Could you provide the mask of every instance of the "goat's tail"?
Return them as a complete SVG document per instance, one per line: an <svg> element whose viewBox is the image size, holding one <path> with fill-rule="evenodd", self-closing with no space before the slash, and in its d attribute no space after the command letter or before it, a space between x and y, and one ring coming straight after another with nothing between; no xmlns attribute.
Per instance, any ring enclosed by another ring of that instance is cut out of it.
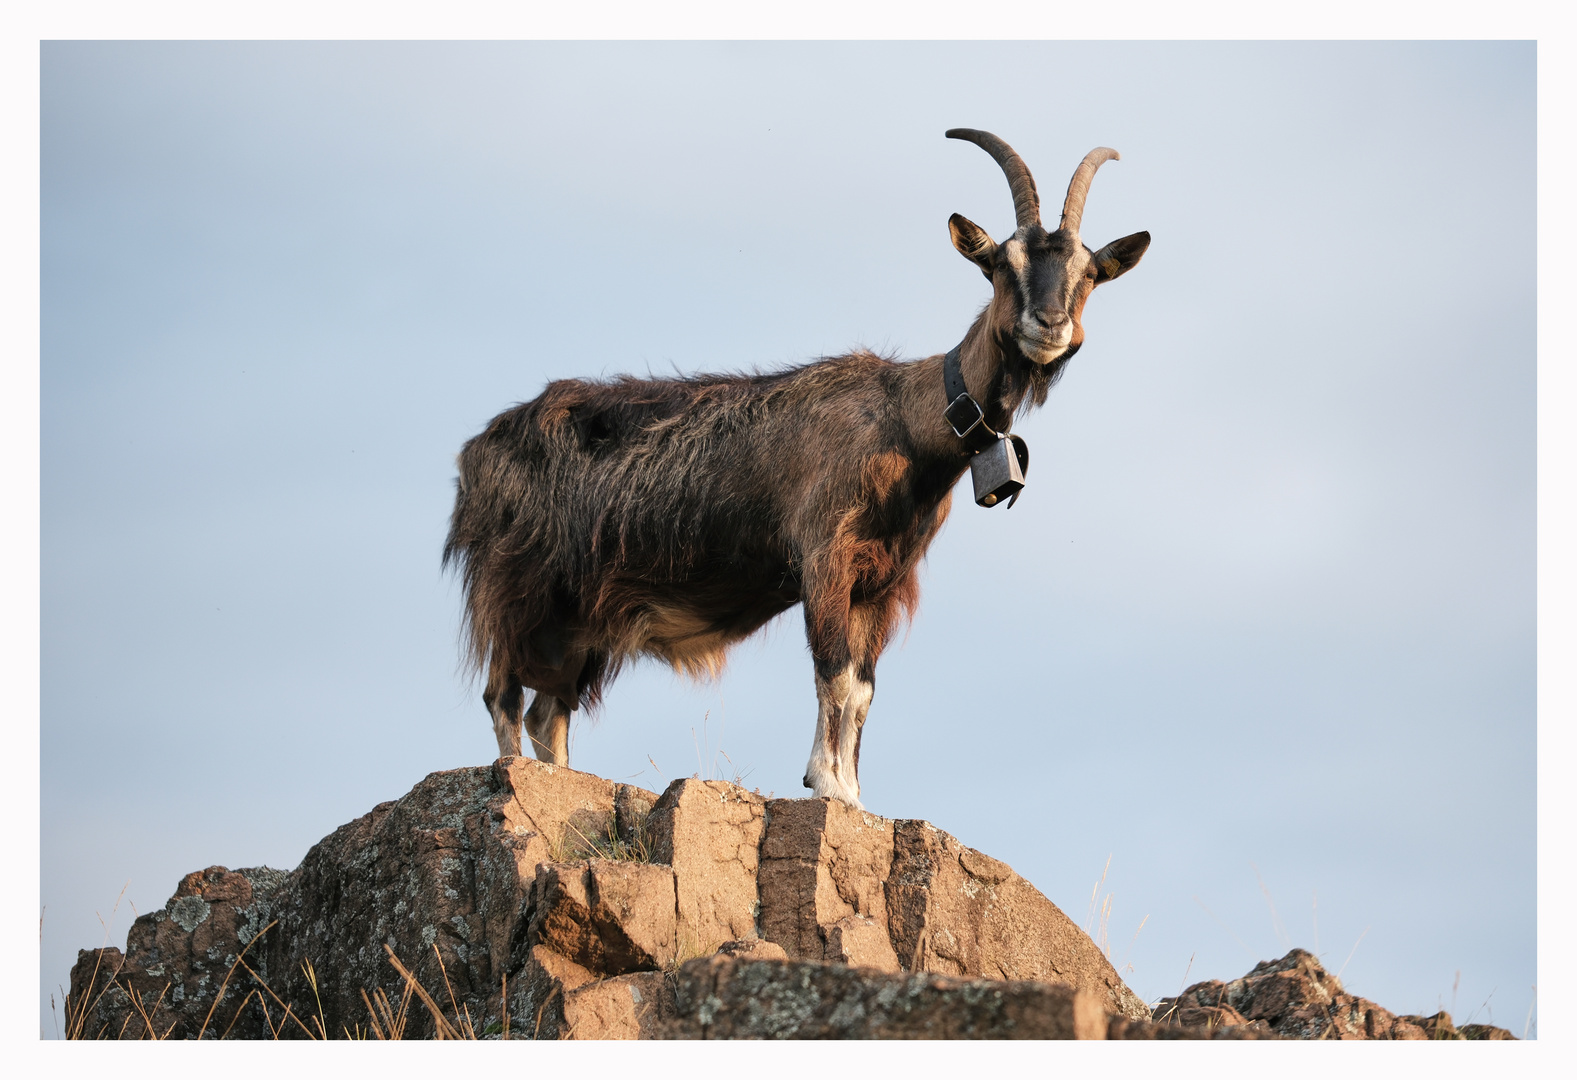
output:
<svg viewBox="0 0 1577 1080"><path fill-rule="evenodd" d="M442 554L441 566L445 570L456 569L462 586L463 602L458 636L461 654L461 672L473 678L483 671L489 647L487 635L475 617L475 599L479 567L466 530L466 495L463 475L456 482L456 500Z"/></svg>
<svg viewBox="0 0 1577 1080"><path fill-rule="evenodd" d="M463 670L475 677L498 665L517 677L530 662L528 641L551 610L548 567L553 564L554 547L544 523L520 510L523 495L537 485L534 476L504 455L483 435L468 442L457 459L456 497L441 560L444 569L457 568L463 592L463 608L459 632Z"/></svg>
<svg viewBox="0 0 1577 1080"><path fill-rule="evenodd" d="M458 633L461 656L461 671L474 678L484 673L500 639L498 604L490 601L488 556L490 532L483 507L479 506L468 453L472 445L468 444L457 459L456 497L442 554L441 566L446 570L457 569L463 593L463 605Z"/></svg>

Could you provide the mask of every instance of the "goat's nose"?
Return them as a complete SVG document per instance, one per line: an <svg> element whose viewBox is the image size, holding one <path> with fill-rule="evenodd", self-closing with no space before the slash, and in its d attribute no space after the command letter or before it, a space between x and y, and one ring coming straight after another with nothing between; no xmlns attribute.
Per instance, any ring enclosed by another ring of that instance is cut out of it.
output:
<svg viewBox="0 0 1577 1080"><path fill-rule="evenodd" d="M1033 316L1039 325L1047 329L1058 329L1070 323L1069 317L1063 312L1059 310L1036 310Z"/></svg>

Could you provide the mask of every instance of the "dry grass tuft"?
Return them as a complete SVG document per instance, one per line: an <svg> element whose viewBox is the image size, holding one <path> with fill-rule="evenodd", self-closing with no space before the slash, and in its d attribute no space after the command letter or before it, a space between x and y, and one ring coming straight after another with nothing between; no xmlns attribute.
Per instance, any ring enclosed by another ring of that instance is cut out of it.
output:
<svg viewBox="0 0 1577 1080"><path fill-rule="evenodd" d="M718 746L712 747L709 737L709 709L703 717L703 726L700 738L692 726L692 739L696 749L698 769L692 778L706 781L723 780L738 787L745 787L744 782L753 769L740 770L721 747L722 738L726 730L726 713L720 728ZM703 755L703 747L711 753L708 761ZM720 756L726 764L726 770L717 763Z"/></svg>
<svg viewBox="0 0 1577 1080"><path fill-rule="evenodd" d="M108 978L103 986L91 1001L72 1001L70 995L62 989L66 1023L65 1039L74 1040L87 1038L84 1029L89 1015L94 1011L109 989L114 987L124 961L123 956L121 964ZM103 949L107 947L110 934L109 924L104 921L101 915L94 912L104 930L104 934L94 968L87 985L87 992L91 993L98 977L103 956ZM112 922L129 884L129 880L123 887L112 909ZM42 931L42 915L40 922Z"/></svg>
<svg viewBox="0 0 1577 1080"><path fill-rule="evenodd" d="M454 1012L454 1020L450 1020L438 1003L399 959L390 946L384 946L391 963L406 983L407 997L412 993L426 1007L433 1019L435 1027L434 1038L440 1040L466 1040L475 1041L478 1037L468 1011L464 1006L459 1005L454 996L441 955L435 943L433 947ZM504 1007L507 1013L507 1000Z"/></svg>
<svg viewBox="0 0 1577 1080"><path fill-rule="evenodd" d="M690 960L711 955L716 952L722 941L703 942L688 919L681 916L678 921L676 949L673 959L664 966L663 971L666 975L676 978L678 970L682 965Z"/></svg>
<svg viewBox="0 0 1577 1080"><path fill-rule="evenodd" d="M405 986L396 1004L381 987L359 991L368 1012L367 1026L341 1027L345 1039L392 1041L405 1039L413 1000L419 1000L432 1016L436 1039L478 1040L478 1035L467 1007L456 1000L441 953L433 946L451 1009L447 1013L386 944L385 951ZM327 1041L330 1037L326 1025L318 978L310 958L302 961L301 968L317 1007L317 1015L303 1019L272 990L264 978L245 961L246 952L278 923L272 921L248 943L230 967L196 1035L200 1042L207 1034L215 1014L231 988L238 971L245 973L256 985L243 996L228 1026L217 1038L225 1041L254 998L270 1036L277 1041L288 1031L312 1041ZM133 1007L115 1038L168 1039L177 1022L159 1032L152 1019L170 989L169 982L151 1003L129 987L119 987ZM88 1018L113 986L121 971L117 967L92 999L78 1002L65 995L65 1039L104 1038L105 1030L88 1035L84 1028ZM510 1038L506 974L501 980L503 1020L483 1033ZM96 965L88 986L92 988L100 972ZM135 1019L142 1031L130 1027Z"/></svg>
<svg viewBox="0 0 1577 1080"><path fill-rule="evenodd" d="M375 988L370 998L365 988L359 991L369 1014L369 1031L378 1041L398 1041L403 1039L409 1015L409 1008L413 995L414 980L407 980L397 1007L390 1004L387 993L380 987ZM358 1026L354 1033L346 1031L347 1038L363 1040L368 1036Z"/></svg>
<svg viewBox="0 0 1577 1080"><path fill-rule="evenodd" d="M1114 902L1114 893L1108 891L1103 898L1100 891L1106 880L1112 859L1109 855L1100 877L1093 888L1083 929L1100 951L1120 974L1134 970L1129 960L1134 946L1140 933L1148 920L1148 914L1140 921L1121 963L1113 956L1110 939L1110 923Z"/></svg>
<svg viewBox="0 0 1577 1080"><path fill-rule="evenodd" d="M652 861L650 844L647 833L647 818L643 817L635 823L628 840L620 836L614 816L610 814L605 832L597 837L590 836L572 823L567 823L556 842L549 843L550 861L562 863L594 858L625 862L648 863Z"/></svg>

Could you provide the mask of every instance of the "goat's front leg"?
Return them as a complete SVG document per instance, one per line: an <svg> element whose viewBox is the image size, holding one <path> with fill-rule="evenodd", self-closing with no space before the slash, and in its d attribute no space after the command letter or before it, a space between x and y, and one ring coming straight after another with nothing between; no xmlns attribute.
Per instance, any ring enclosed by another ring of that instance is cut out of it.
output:
<svg viewBox="0 0 1577 1080"><path fill-rule="evenodd" d="M570 708L557 697L538 690L525 716L525 730L536 758L553 765L568 766L567 736L570 714Z"/></svg>
<svg viewBox="0 0 1577 1080"><path fill-rule="evenodd" d="M818 796L830 796L862 810L858 772L861 738L866 718L873 699L875 664L887 643L904 595L914 589L912 579L900 579L896 587L858 601L807 603L807 629L816 666L818 717L815 739L804 782Z"/></svg>
<svg viewBox="0 0 1577 1080"><path fill-rule="evenodd" d="M812 592L806 604L807 632L814 660L818 703L817 725L811 756L803 782L818 797L833 797L861 810L858 764L861 733L874 695L874 666L886 642L893 616L893 603L886 598L853 602L841 588L832 593Z"/></svg>
<svg viewBox="0 0 1577 1080"><path fill-rule="evenodd" d="M816 797L833 797L861 810L857 764L860 735L874 692L873 682L859 671L857 665L851 661L840 666L825 669L818 661L816 673L818 712L814 742L804 781Z"/></svg>

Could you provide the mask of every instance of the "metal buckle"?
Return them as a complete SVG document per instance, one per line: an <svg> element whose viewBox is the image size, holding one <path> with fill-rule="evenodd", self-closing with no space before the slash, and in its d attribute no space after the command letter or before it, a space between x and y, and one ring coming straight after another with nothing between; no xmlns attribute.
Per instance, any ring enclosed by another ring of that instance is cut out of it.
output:
<svg viewBox="0 0 1577 1080"><path fill-rule="evenodd" d="M964 439L985 420L983 408L967 393L963 393L953 400L944 412L944 417L949 423L958 438Z"/></svg>

